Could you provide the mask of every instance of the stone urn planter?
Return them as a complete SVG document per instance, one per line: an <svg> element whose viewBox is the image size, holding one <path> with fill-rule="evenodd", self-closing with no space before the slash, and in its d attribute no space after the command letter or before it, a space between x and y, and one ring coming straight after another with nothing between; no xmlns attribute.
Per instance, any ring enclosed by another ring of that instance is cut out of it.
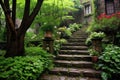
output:
<svg viewBox="0 0 120 80"><path fill-rule="evenodd" d="M97 61L98 63L98 56L92 56L91 60L92 58L92 62L96 63Z"/></svg>
<svg viewBox="0 0 120 80"><path fill-rule="evenodd" d="M96 37L96 39L92 39L92 43L93 49L99 52L100 54L102 51L102 39L100 38L97 39Z"/></svg>
<svg viewBox="0 0 120 80"><path fill-rule="evenodd" d="M102 50L102 40L105 36L104 32L94 32L90 34L90 39L91 37L93 49L99 52L100 54Z"/></svg>
<svg viewBox="0 0 120 80"><path fill-rule="evenodd" d="M55 25L52 23L48 23L41 26L41 31L42 31L45 38L52 38L52 33L54 33L55 29Z"/></svg>
<svg viewBox="0 0 120 80"><path fill-rule="evenodd" d="M89 54L90 52L92 62L94 62L94 63L98 61L99 53L99 52L93 49L89 49Z"/></svg>
<svg viewBox="0 0 120 80"><path fill-rule="evenodd" d="M50 31L46 31L44 35L45 38L52 38L52 32Z"/></svg>

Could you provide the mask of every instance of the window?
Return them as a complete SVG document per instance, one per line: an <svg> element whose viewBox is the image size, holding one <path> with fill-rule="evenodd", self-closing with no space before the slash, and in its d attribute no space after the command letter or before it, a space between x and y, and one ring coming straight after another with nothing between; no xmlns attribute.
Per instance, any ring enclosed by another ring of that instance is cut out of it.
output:
<svg viewBox="0 0 120 80"><path fill-rule="evenodd" d="M85 12L84 10L85 14L86 15L91 14L91 5L89 4L87 5L85 5Z"/></svg>
<svg viewBox="0 0 120 80"><path fill-rule="evenodd" d="M114 2L114 0L105 0L105 6L106 14L110 15L111 14L115 13Z"/></svg>

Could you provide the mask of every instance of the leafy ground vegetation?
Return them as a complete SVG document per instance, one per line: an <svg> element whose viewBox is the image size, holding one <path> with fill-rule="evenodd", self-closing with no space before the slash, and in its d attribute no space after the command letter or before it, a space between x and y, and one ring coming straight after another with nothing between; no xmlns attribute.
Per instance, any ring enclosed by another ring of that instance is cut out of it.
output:
<svg viewBox="0 0 120 80"><path fill-rule="evenodd" d="M44 71L51 69L53 67L53 63L51 62L53 62L52 55L49 53L48 53L40 48L41 47L28 47L30 48L26 48L26 56L21 57L23 56L21 56L12 58L13 57L5 58L2 56L0 58L0 79L3 80L35 80L40 77L41 73ZM0 51L2 52L1 54L1 56L3 52L4 54L4 51Z"/></svg>
<svg viewBox="0 0 120 80"><path fill-rule="evenodd" d="M101 54L99 58L100 60L100 61L98 65L98 68L102 70L103 70L102 76L103 80L109 79L110 80L114 80L112 79L118 80L120 77L119 78L120 74L120 47L117 46L112 44L108 44L105 48L103 52L102 51L102 56Z"/></svg>

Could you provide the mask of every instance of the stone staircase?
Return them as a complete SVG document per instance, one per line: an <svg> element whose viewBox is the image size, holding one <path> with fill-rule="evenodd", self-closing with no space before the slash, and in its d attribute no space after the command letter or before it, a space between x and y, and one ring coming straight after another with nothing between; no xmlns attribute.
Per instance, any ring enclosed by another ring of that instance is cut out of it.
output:
<svg viewBox="0 0 120 80"><path fill-rule="evenodd" d="M69 40L68 38L68 43L62 45L59 55L56 57L54 62L55 64L55 68L52 70L47 74L43 75L42 79L40 80L101 80L100 77L100 71L97 71L93 69L94 62L93 64L91 61L91 57L88 52L88 48L85 44L85 41L87 37L87 34L86 33L81 31L80 29L79 31L75 32Z"/></svg>

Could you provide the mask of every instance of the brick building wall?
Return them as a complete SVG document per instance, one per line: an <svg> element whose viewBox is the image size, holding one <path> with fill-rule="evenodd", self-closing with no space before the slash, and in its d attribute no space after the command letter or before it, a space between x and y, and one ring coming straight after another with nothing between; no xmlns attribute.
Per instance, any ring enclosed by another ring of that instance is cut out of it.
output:
<svg viewBox="0 0 120 80"><path fill-rule="evenodd" d="M97 8L98 14L99 15L101 13L105 13L106 12L105 9L105 0L97 0L98 10ZM120 0L112 0L114 1L114 5L115 13L120 11Z"/></svg>
<svg viewBox="0 0 120 80"><path fill-rule="evenodd" d="M92 8L93 10L94 5L93 7L92 2L94 0L80 0L83 5L83 8L81 12L81 16L80 14L81 17L79 18L81 23L88 23L88 26L89 24L93 19L92 13L93 14L94 14ZM97 15L100 15L102 13L106 13L106 2L105 4L106 0L96 0L96 4L95 7L97 7L96 13L97 11ZM120 0L113 0L114 4L114 7L115 13L118 12L120 12ZM91 6L91 12L92 10L91 15L86 16L85 13L85 6L86 4L90 4ZM109 1L110 0L108 0L108 1Z"/></svg>
<svg viewBox="0 0 120 80"><path fill-rule="evenodd" d="M114 0L115 6L115 11L118 12L120 11L120 0Z"/></svg>
<svg viewBox="0 0 120 80"><path fill-rule="evenodd" d="M85 25L89 25L92 20L93 17L92 17L92 14L93 14L93 6L92 6L92 0L80 0L83 6L83 8L81 12L81 15L80 15L81 17L80 18L81 23L85 24ZM86 10L89 5L89 10ZM88 12L87 11L88 11ZM87 12L87 13L86 12Z"/></svg>

